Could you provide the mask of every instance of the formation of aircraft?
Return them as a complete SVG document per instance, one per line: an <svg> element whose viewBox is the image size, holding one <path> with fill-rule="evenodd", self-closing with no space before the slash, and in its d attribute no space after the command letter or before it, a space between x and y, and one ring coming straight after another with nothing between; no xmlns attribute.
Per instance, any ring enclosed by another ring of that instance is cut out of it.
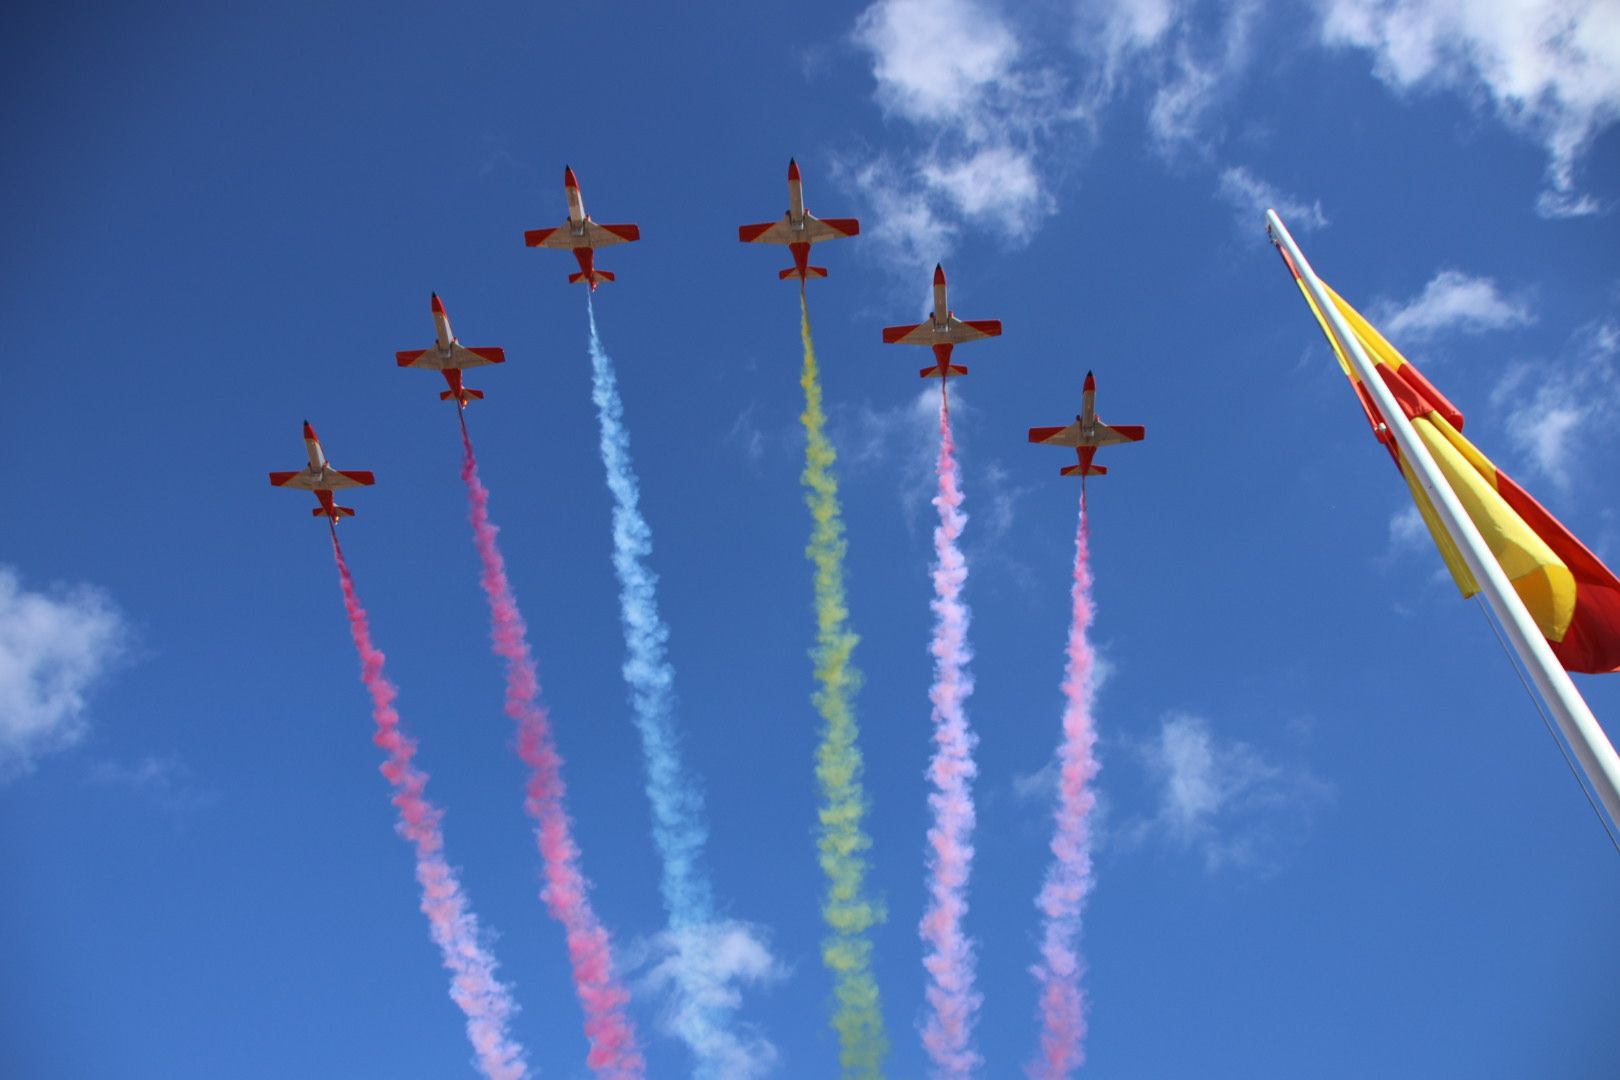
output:
<svg viewBox="0 0 1620 1080"><path fill-rule="evenodd" d="M594 251L598 248L640 240L639 226L632 224L603 225L596 222L585 212L578 181L571 167L565 167L564 182L568 205L568 219L561 227L525 231L526 246L572 250L580 267L579 272L569 275L570 283L585 282L593 292L601 282L615 280L615 274L594 268Z"/></svg>
<svg viewBox="0 0 1620 1080"><path fill-rule="evenodd" d="M1106 467L1093 464L1093 457L1099 448L1121 443L1139 441L1145 437L1145 427L1138 425L1110 426L1100 421L1095 412L1096 383L1093 373L1088 372L1084 381L1082 413L1075 417L1075 422L1064 427L1037 427L1029 429L1028 438L1031 443L1069 447L1076 449L1078 463L1061 469L1060 474L1064 476L1079 475L1083 482L1086 476L1107 474Z"/></svg>
<svg viewBox="0 0 1620 1080"><path fill-rule="evenodd" d="M792 158L787 173L789 204L785 216L775 221L738 227L740 242L784 244L789 247L795 265L779 272L781 280L827 277L826 268L808 265L810 247L817 242L859 235L860 225L856 218L817 218L805 208L801 172ZM950 362L955 345L1001 335L1000 320L961 320L948 307L946 277L942 265L936 265L933 280L934 309L926 322L883 328L884 343L926 345L934 351L935 363L918 371L920 377L945 379L968 374L967 367ZM594 266L595 249L641 239L637 224L601 225L587 215L574 170L565 166L564 183L568 206L568 220L560 227L526 231L527 246L572 250L581 268L568 281L586 283L591 290L616 276ZM430 300L437 338L431 348L396 352L397 365L439 371L449 387L439 397L457 402L458 410L486 395L462 383L464 369L505 362L504 350L497 347L466 347L454 336L445 306L435 292ZM1029 442L1075 448L1079 462L1061 470L1061 475L1100 476L1108 470L1092 462L1098 447L1142 440L1145 433L1140 425L1104 425L1094 413L1095 379L1089 371L1084 382L1083 411L1070 426L1029 428ZM334 469L328 462L312 427L305 421L304 434L310 465L300 471L268 473L271 485L312 491L320 503L311 513L335 522L356 512L333 501L333 491L375 483L371 471Z"/></svg>
<svg viewBox="0 0 1620 1080"><path fill-rule="evenodd" d="M355 512L352 508L336 505L332 491L353 487L373 485L375 476L371 471L334 469L327 460L314 430L307 420L303 423L303 435L310 464L302 470L285 472L269 472L270 485L314 492L320 505L312 510L312 516L327 517L335 524L342 516L354 516Z"/></svg>
<svg viewBox="0 0 1620 1080"><path fill-rule="evenodd" d="M787 244L794 259L794 266L779 272L779 280L797 278L802 282L811 277L826 278L828 271L823 267L808 266L807 262L811 245L821 241L856 236L860 229L858 220L853 218L819 219L807 211L804 204L801 175L795 159L790 159L787 176L789 199L789 207L784 217L776 221L739 227L739 241L747 243Z"/></svg>
<svg viewBox="0 0 1620 1080"><path fill-rule="evenodd" d="M1001 335L1002 325L999 320L959 320L948 307L946 277L941 264L936 264L933 280L934 310L927 322L912 325L887 327L882 330L883 343L911 344L931 346L935 356L935 365L920 370L919 376L943 378L968 374L968 368L950 363L953 348L957 344Z"/></svg>
<svg viewBox="0 0 1620 1080"><path fill-rule="evenodd" d="M485 398L482 391L465 387L462 381L462 371L467 368L505 362L504 350L497 347L465 347L454 337L446 310L436 292L431 298L432 313L436 330L436 342L434 347L422 350L396 352L396 362L401 367L413 367L440 371L450 388L440 394L440 400L455 400L462 408L471 400Z"/></svg>

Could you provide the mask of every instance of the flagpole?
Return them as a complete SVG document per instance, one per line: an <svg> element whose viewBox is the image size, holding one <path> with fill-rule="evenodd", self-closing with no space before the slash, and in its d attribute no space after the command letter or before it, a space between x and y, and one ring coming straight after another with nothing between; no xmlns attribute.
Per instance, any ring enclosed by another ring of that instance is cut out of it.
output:
<svg viewBox="0 0 1620 1080"><path fill-rule="evenodd" d="M1399 448L1475 578L1609 815L1612 826L1620 827L1620 757L1573 682L1553 652L1476 527L1421 440L1389 387L1375 371L1375 366L1274 210L1267 210L1267 224L1272 241L1285 250L1319 310L1328 321L1361 382L1376 403Z"/></svg>

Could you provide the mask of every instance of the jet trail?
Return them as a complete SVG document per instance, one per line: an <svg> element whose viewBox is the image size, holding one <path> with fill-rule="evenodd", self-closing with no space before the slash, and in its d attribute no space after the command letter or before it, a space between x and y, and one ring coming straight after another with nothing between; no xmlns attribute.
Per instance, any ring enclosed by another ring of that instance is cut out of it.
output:
<svg viewBox="0 0 1620 1080"><path fill-rule="evenodd" d="M1072 587L1072 617L1067 644L1067 662L1063 685L1065 708L1062 720L1063 738L1059 751L1060 779L1050 866L1037 903L1044 917L1040 961L1030 969L1040 985L1040 1006L1042 1017L1041 1056L1028 1067L1029 1074L1039 1080L1060 1080L1071 1075L1084 1061L1085 1001L1079 982L1084 969L1077 948L1083 906L1094 884L1090 816L1097 801L1090 785L1100 767L1093 753L1097 739L1092 712L1095 658L1086 636L1094 612L1091 590L1093 581L1089 561L1089 530L1084 492L1082 488Z"/></svg>
<svg viewBox="0 0 1620 1080"><path fill-rule="evenodd" d="M806 301L801 288L802 385L806 403L801 418L807 436L806 466L801 477L814 523L806 552L813 564L817 639L812 653L818 689L813 698L824 722L816 769L822 797L818 843L821 867L829 882L822 913L831 933L822 941L823 961L834 977L836 1006L832 1021L840 1041L840 1058L845 1078L878 1078L887 1050L877 984L872 971L870 929L885 918L883 909L867 895L865 852L872 844L861 824L866 810L857 724L851 702L861 677L850 661L858 636L848 628L843 566L846 544L833 466L836 454L826 435L820 383Z"/></svg>
<svg viewBox="0 0 1620 1080"><path fill-rule="evenodd" d="M591 1045L586 1064L604 1080L641 1080L646 1067L626 1008L630 996L613 971L610 939L588 900L589 885L579 866L580 851L572 836L564 802L566 791L561 772L562 760L556 748L547 713L539 701L540 689L536 665L527 638L526 626L511 589L488 510L489 493L478 477L477 461L463 415L461 428L464 456L461 473L468 492L471 522L482 566L481 583L491 610L493 649L506 663L505 713L518 724L518 755L530 771L524 807L537 824L537 838L544 865L545 885L540 894L552 916L564 926L576 991L585 1012L585 1032Z"/></svg>
<svg viewBox="0 0 1620 1080"><path fill-rule="evenodd" d="M732 974L724 957L715 954L713 887L700 862L707 837L702 790L683 770L674 707L674 672L666 653L668 630L657 608L657 578L647 564L652 548L652 533L639 508L639 485L630 456L630 444L612 361L602 345L589 294L587 300L593 380L592 396L600 423L600 450L613 500L613 561L620 588L621 619L628 653L623 669L644 754L647 794L653 810L653 837L662 862L660 886L675 952L672 969L676 998L671 1027L696 1058L696 1076L703 1080L740 1080L766 1071L777 1056L774 1047L757 1037L741 1037L733 1031L734 1011L728 982Z"/></svg>
<svg viewBox="0 0 1620 1080"><path fill-rule="evenodd" d="M423 797L428 776L413 764L417 744L400 730L400 717L394 705L398 690L383 672L385 657L372 643L368 615L360 601L334 526L332 543L351 632L361 663L362 680L371 697L376 730L372 741L388 755L380 770L394 788L393 802L399 813L398 832L415 846L417 879L422 889L421 909L429 921L431 934L441 953L443 964L453 974L451 996L467 1017L467 1030L481 1072L491 1080L518 1080L528 1075L522 1048L508 1035L507 1023L517 1010L507 987L495 978L496 960L482 947L476 916L471 912L453 868L446 862L441 828L442 811Z"/></svg>
<svg viewBox="0 0 1620 1080"><path fill-rule="evenodd" d="M974 686L966 667L973 656L967 642L969 610L960 597L969 571L958 543L967 519L961 508L964 499L943 380L939 418L938 493L933 500L940 517L934 535L936 561L933 568L935 625L930 650L935 660L935 681L930 691L935 752L928 771L935 790L928 796L934 819L928 835L931 852L930 901L919 928L929 951L923 961L931 979L925 993L931 1010L923 1027L923 1041L939 1077L968 1078L982 1061L970 1042L981 996L974 991L974 942L963 933L962 920L968 908L965 893L974 852L970 839L976 818L970 785L977 771L972 755L977 740L968 723L964 705Z"/></svg>

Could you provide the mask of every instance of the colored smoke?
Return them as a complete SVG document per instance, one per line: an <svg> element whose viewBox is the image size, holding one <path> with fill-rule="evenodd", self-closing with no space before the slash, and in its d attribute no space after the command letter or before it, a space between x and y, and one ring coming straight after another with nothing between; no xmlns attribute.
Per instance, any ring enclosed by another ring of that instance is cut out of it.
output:
<svg viewBox="0 0 1620 1080"><path fill-rule="evenodd" d="M745 935L750 956L764 955L767 969L774 968L768 954L740 923L714 926L713 888L700 862L707 837L702 790L683 770L674 706L674 672L667 655L668 630L657 608L657 577L646 563L652 551L652 533L639 508L639 489L613 363L602 345L591 301L587 298L594 399L600 426L600 451L613 501L613 561L620 588L620 610L627 651L623 670L644 755L647 795L652 806L653 836L662 864L660 886L669 924L669 958L660 965L662 981L673 995L668 1026L693 1052L698 1080L744 1080L767 1072L777 1058L774 1046L757 1036L734 1032L735 993L728 985L737 974L722 960L734 950L715 950L716 934Z"/></svg>
<svg viewBox="0 0 1620 1080"><path fill-rule="evenodd" d="M968 726L964 703L974 687L967 667L972 655L967 642L969 612L961 597L968 571L959 543L966 517L945 388L942 381L939 416L938 493L932 500L940 515L934 535L936 561L933 569L935 626L930 650L935 660L935 678L930 694L935 751L930 765L932 825L928 833L930 856L929 903L919 928L928 951L923 960L930 979L926 994L930 1010L923 1027L923 1041L939 1077L969 1077L982 1060L971 1046L971 1033L981 999L974 989L974 945L961 928L967 905L965 893L974 852L971 842L975 814L970 785L977 771L972 755L977 740Z"/></svg>
<svg viewBox="0 0 1620 1080"><path fill-rule="evenodd" d="M858 637L848 627L843 565L846 543L833 467L836 455L827 435L818 370L805 298L801 289L802 386L806 403L801 418L806 434L806 464L802 477L813 521L811 539L806 551L814 567L814 604L817 623L816 644L812 651L817 687L813 700L824 722L817 754L816 774L821 790L818 841L820 864L829 882L822 912L830 931L822 945L823 961L834 977L835 1003L832 1022L840 1040L840 1060L846 1078L879 1078L887 1049L877 985L872 969L871 928L885 917L880 905L866 894L866 854L872 842L861 826L866 809L857 725L851 702L861 680L850 659Z"/></svg>
<svg viewBox="0 0 1620 1080"><path fill-rule="evenodd" d="M524 807L536 824L545 882L541 895L552 916L564 926L576 992L585 1012L585 1030L590 1046L586 1064L607 1080L628 1080L644 1076L645 1066L626 1007L630 996L614 973L609 936L588 901L589 886L579 866L580 854L566 812L562 765L544 708L539 704L540 686L523 619L511 589L488 510L489 493L480 480L473 447L463 420L462 431L464 454L462 477L469 493L470 518L482 567L481 582L491 610L493 651L506 662L505 712L518 725L518 755L530 771Z"/></svg>
<svg viewBox="0 0 1620 1080"><path fill-rule="evenodd" d="M1041 1056L1027 1068L1029 1075L1040 1080L1059 1080L1072 1074L1084 1061L1083 1040L1086 1032L1085 1001L1080 985L1083 967L1078 951L1082 911L1093 884L1090 817L1097 799L1090 785L1099 768L1094 752L1097 737L1092 712L1095 658L1086 636L1093 614L1085 497L1082 491L1072 586L1072 615L1063 688L1065 707L1062 720L1063 737L1058 756L1060 770L1051 863L1037 903L1044 917L1040 960L1031 970L1039 985L1042 1023Z"/></svg>
<svg viewBox="0 0 1620 1080"><path fill-rule="evenodd" d="M495 978L496 960L482 947L476 916L471 913L453 868L446 862L441 824L442 811L423 797L428 776L414 765L415 743L400 730L400 717L394 705L398 690L383 672L385 657L373 644L366 611L360 601L334 527L332 541L351 633L361 662L361 678L373 702L374 743L388 755L380 770L395 790L391 800L399 812L398 832L415 846L417 879L422 889L421 911L426 915L445 967L453 974L451 996L467 1017L467 1030L480 1071L491 1080L514 1080L527 1076L523 1049L512 1040L506 1027L516 1009L507 987Z"/></svg>

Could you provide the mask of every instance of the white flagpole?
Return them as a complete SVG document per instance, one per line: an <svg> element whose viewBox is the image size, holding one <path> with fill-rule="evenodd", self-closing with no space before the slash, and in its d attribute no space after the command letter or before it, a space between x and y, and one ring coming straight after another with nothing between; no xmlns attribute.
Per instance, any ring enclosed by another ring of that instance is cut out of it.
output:
<svg viewBox="0 0 1620 1080"><path fill-rule="evenodd" d="M1405 460L1409 464L1507 634L1608 813L1612 825L1620 828L1620 756L1549 646L1495 558L1388 387L1274 210L1267 210L1268 230L1274 243L1285 249L1305 286L1333 330L1362 383L1374 399Z"/></svg>

